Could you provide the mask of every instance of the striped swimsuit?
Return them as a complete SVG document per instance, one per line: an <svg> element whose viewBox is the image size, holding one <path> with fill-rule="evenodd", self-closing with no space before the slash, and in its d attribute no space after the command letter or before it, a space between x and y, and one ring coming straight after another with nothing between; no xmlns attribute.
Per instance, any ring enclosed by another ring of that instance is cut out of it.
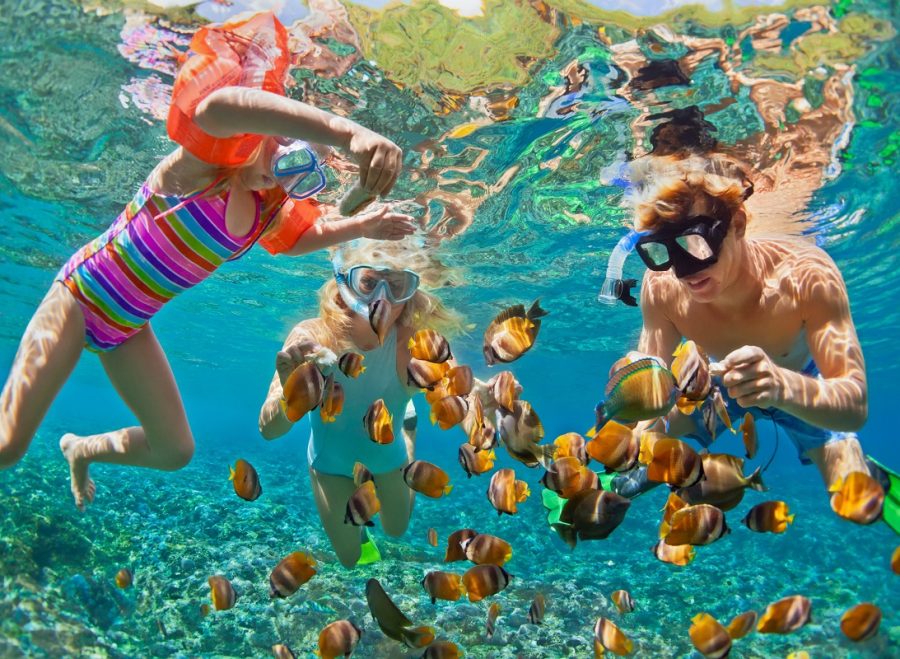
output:
<svg viewBox="0 0 900 659"><path fill-rule="evenodd" d="M62 268L56 278L72 292L82 309L85 321L86 347L95 352L112 350L142 329L156 312L173 297L204 280L226 261L238 258L254 244L269 222L261 222L261 198L255 191L256 214L252 228L244 237L236 237L229 233L226 224L227 191L216 196L184 198L153 193L145 183L108 230L78 250Z"/></svg>

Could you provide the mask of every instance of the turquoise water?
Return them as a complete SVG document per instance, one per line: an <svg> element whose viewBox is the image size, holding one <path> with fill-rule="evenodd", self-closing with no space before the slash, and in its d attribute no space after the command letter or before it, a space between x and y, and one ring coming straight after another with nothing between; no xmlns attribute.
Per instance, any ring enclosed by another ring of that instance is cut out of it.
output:
<svg viewBox="0 0 900 659"><path fill-rule="evenodd" d="M313 650L321 627L349 616L365 629L355 657L405 656L403 648L379 632L364 603L364 582L376 576L412 620L432 625L474 657L590 657L593 622L603 614L634 638L637 656L689 656L693 651L686 631L694 614L707 610L721 620L797 592L813 600L813 623L786 638L752 635L736 643L732 656L767 658L805 649L812 656L900 656L900 590L887 562L899 539L882 525L858 528L833 516L814 468L802 468L785 441L766 477L769 498L784 499L798 517L781 537L753 535L736 522L764 496L753 493L728 517L735 531L680 570L657 562L650 553L665 493L657 490L635 501L624 524L608 540L583 543L571 553L543 523L537 470L516 469L535 491L516 517L499 519L485 499L487 476L466 480L455 459L462 433L430 427L423 399L416 455L446 468L456 486L447 500L418 499L408 533L398 540L374 531L385 561L349 572L338 564L314 512L305 462L307 423L275 443L263 442L255 427L278 347L296 321L316 314L315 291L331 272L323 253L291 260L254 250L166 307L153 321L181 388L198 447L192 464L175 474L94 465L97 500L84 515L73 508L57 439L65 432L87 433L133 424L93 355L85 354L18 467L0 474L0 656L265 656L273 643L287 642L300 657ZM867 365L871 406L862 446L887 464L900 465L894 413L898 296L893 269L900 240L895 192L900 137L895 6L879 2L843 2L821 9L831 33L816 34L809 16L789 8L778 46L768 48L743 32L768 6L724 18L679 11L664 18L673 35L716 40L742 53L735 70L785 86L803 80L803 97L828 140L805 138L801 102L785 109L775 129L765 125L775 96L754 97L744 83L735 91L715 57L700 59L687 86L628 94L621 51L639 25L576 2L540 5L488 3L484 18L464 19L433 4L343 12L335 2L318 2L294 29L320 50L305 50L293 94L350 116L396 140L405 149L407 172L392 194L423 217L446 270L438 294L475 328L453 341L455 355L485 377L480 345L483 328L504 305L540 298L549 311L535 349L512 367L552 437L588 427L610 363L637 342L639 311L595 302L609 251L622 232L621 190L614 181L617 163L647 150L648 113L696 104L703 108L724 149L743 153L802 187L783 196L776 185L753 221L810 237L826 248L844 274ZM24 327L60 265L72 251L106 227L155 163L171 148L158 115L172 77L160 41L181 45L201 18L182 9L137 8L134 2L5 2L0 10L0 204L5 225L0 243L0 364L6 373ZM503 609L491 643L482 634L487 603L430 602L418 583L428 570L441 569L446 535L463 526L494 533L514 544L511 587L495 598ZM318 575L288 600L270 602L266 577L279 559L294 550L310 550L322 564ZM839 615L859 601L875 601L885 614L876 639L851 644L838 630ZM234 497L226 466L241 456L255 464L265 492L254 504ZM227 574L241 597L235 609L201 617L211 574ZM644 57L682 57L697 48L649 29L636 38ZM588 84L567 96L563 73L574 61L588 71ZM629 589L638 607L625 617L616 613L608 595L619 587ZM535 592L547 596L547 617L540 627L524 624ZM808 164L774 143L792 137L796 149L820 149ZM112 576L126 565L136 573L133 589L116 590ZM771 430L761 423L760 464L775 447ZM472 50L432 56L459 34ZM828 95L826 82L846 79L846 94ZM439 533L438 549L425 541L429 526ZM652 15L647 3L633 3L635 15ZM720 450L739 451L738 441L726 437ZM497 466L515 466L502 454Z"/></svg>

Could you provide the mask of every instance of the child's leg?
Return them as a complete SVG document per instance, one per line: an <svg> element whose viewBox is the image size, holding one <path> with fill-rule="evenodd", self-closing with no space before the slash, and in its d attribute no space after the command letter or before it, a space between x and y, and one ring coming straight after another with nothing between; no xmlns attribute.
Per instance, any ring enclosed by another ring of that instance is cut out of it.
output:
<svg viewBox="0 0 900 659"><path fill-rule="evenodd" d="M24 455L37 429L53 400L74 368L82 351L85 339L83 314L74 297L62 284L54 283L46 295L26 328L0 398L0 469L12 466Z"/></svg>
<svg viewBox="0 0 900 659"><path fill-rule="evenodd" d="M142 425L85 437L68 434L61 439L60 446L70 465L72 493L79 508L83 509L85 499L91 501L93 497L93 484L87 474L90 463L98 462L172 470L180 469L190 461L194 450L194 442L180 395L167 359L149 324L148 325L117 348L101 355L101 361L110 380L123 400L135 415Z"/></svg>
<svg viewBox="0 0 900 659"><path fill-rule="evenodd" d="M852 436L829 442L819 447L808 449L805 454L817 465L827 488L839 478L845 477L850 473L857 471L869 473L859 441L856 437Z"/></svg>
<svg viewBox="0 0 900 659"><path fill-rule="evenodd" d="M381 511L380 515L382 527L386 534L395 537L402 536L407 529L411 514L414 497L414 493L405 482L403 476L403 467L389 472L375 475L376 490L381 504Z"/></svg>
<svg viewBox="0 0 900 659"><path fill-rule="evenodd" d="M344 522L347 503L356 489L353 480L346 477L322 473L310 468L311 481L314 498L323 527L341 563L347 568L355 567L361 553L361 528ZM378 497L382 498L379 490Z"/></svg>

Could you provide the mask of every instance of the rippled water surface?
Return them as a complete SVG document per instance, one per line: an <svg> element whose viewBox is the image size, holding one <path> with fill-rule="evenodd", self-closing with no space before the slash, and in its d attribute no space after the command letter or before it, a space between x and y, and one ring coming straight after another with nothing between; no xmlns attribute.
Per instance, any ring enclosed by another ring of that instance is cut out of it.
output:
<svg viewBox="0 0 900 659"><path fill-rule="evenodd" d="M391 137L405 149L405 171L391 196L420 218L439 265L431 284L473 329L453 342L455 355L485 377L480 344L483 328L503 306L540 297L548 311L536 349L513 366L552 437L588 427L610 363L637 342L640 312L595 301L609 254L629 218L622 204L628 161L651 152L655 115L674 110L701 112L720 150L752 163L758 170L750 231L802 235L824 247L843 271L868 368L870 417L861 437L865 450L900 466L894 407L900 298L895 271L900 240L896 194L900 140L896 3L879 1L707 3L708 10L634 0L588 3L581 0L383 3L205 1L188 6L105 0L5 1L0 9L0 283L0 363L5 374L23 329L56 272L72 251L105 229L157 161L171 149L163 123L176 65L171 48L184 49L197 26L258 5L274 6L290 27L296 64L291 95L356 120ZM404 649L377 630L362 597L366 578L377 576L412 620L434 625L472 657L590 657L593 621L607 615L635 640L637 656L689 656L689 619L704 610L722 619L798 592L813 600L813 623L789 637L753 635L736 643L732 656L900 656L900 584L886 565L899 539L884 526L854 527L831 514L815 470L801 468L786 441L766 477L770 497L787 500L798 517L785 536L756 536L736 522L763 496L753 493L729 518L736 530L681 570L658 562L649 554L665 494L658 490L635 501L622 528L605 541L584 543L570 553L542 519L537 470L518 469L535 492L516 517L498 519L484 497L488 477L465 479L455 460L462 433L432 428L422 399L418 455L448 469L456 487L446 500L418 500L408 534L397 540L375 531L385 561L349 572L340 567L315 517L305 462L306 423L275 444L262 442L255 425L277 350L292 325L316 312L315 290L331 273L325 254L276 259L258 248L166 307L153 321L179 382L199 447L191 465L177 474L95 466L98 500L83 516L72 508L66 466L55 445L62 432L94 432L133 423L93 356L86 353L18 468L0 473L0 656L265 656L274 642L287 642L300 657L313 650L322 626L348 616L366 630L355 657L404 656ZM441 569L445 536L464 525L500 535L513 543L512 585L496 599L503 609L493 641L483 635L486 603L430 603L418 583L427 570ZM270 602L267 575L280 558L298 548L314 552L321 572L292 599ZM874 601L885 614L877 638L854 646L837 629L841 613L859 601ZM250 505L233 496L226 466L240 456L254 462L264 483L264 496ZM241 597L234 610L201 617L211 574L229 574ZM537 591L547 597L547 616L541 627L525 624L529 604ZM633 614L617 615L608 595L627 587L639 605ZM124 565L135 572L135 587L119 592L111 578ZM351 179L333 175L325 200L336 200ZM762 423L761 461L773 451L774 436ZM439 549L426 544L429 526L439 533ZM636 257L625 272L641 277Z"/></svg>

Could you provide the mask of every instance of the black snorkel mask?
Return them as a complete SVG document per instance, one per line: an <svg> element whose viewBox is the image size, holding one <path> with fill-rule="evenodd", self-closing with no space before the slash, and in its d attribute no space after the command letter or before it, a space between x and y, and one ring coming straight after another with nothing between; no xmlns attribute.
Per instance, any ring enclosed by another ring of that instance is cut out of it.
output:
<svg viewBox="0 0 900 659"><path fill-rule="evenodd" d="M676 223L664 223L660 229L641 235L634 247L649 270L661 272L674 268L675 277L682 278L695 274L716 263L732 218L722 219L704 215L698 215L686 218Z"/></svg>

